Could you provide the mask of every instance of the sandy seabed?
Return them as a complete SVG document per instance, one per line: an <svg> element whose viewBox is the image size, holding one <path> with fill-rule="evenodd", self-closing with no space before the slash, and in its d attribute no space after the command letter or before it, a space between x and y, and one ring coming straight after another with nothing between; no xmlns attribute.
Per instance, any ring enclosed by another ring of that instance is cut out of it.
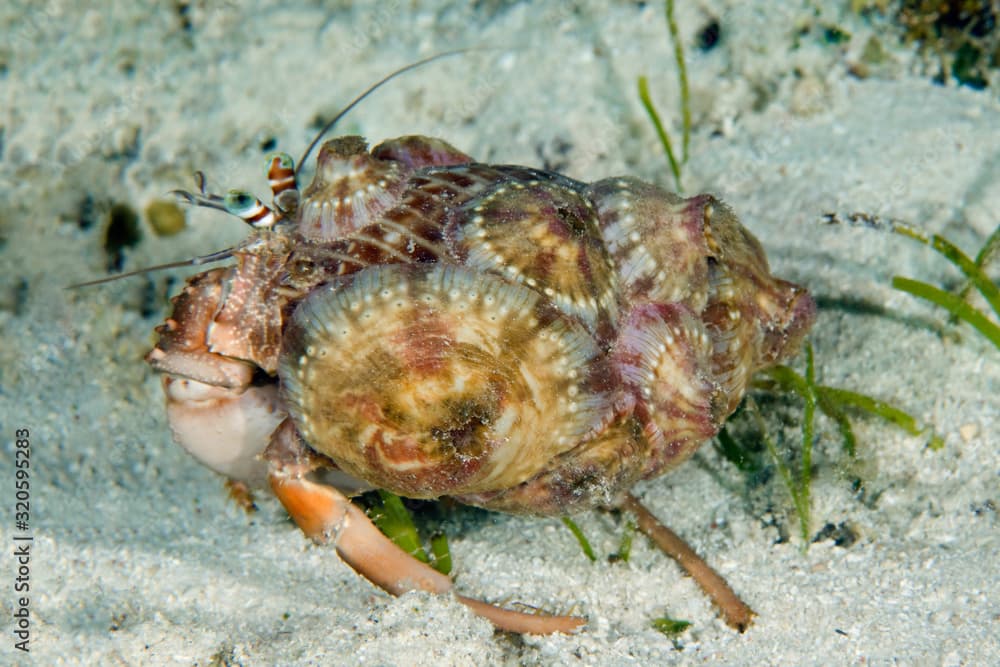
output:
<svg viewBox="0 0 1000 667"><path fill-rule="evenodd" d="M907 409L945 436L943 451L880 422L856 419L864 493L854 492L833 426L824 422L814 464L813 527L845 524L858 539L848 547L823 538L803 553L787 493L777 478L749 480L707 447L673 474L638 486L636 493L717 568L759 613L755 625L742 636L725 627L693 583L643 540L637 540L629 563L607 563L622 533L618 518L598 511L577 518L602 558L591 564L561 523L461 509L445 517L460 589L469 595L585 614L590 623L575 636L506 637L450 599L417 593L393 600L350 571L332 550L311 546L269 498L251 518L227 501L220 481L170 442L158 379L142 361L170 292L192 268L67 292L63 286L105 273L104 231L112 202L139 210L203 170L213 185L266 191L263 167L271 147L298 155L312 136L312 126L388 71L430 54L458 47L494 47L422 68L378 92L338 128L380 140L412 132L441 137L483 161L552 166L582 181L626 173L670 185L664 158L635 93L635 77L645 73L662 112L676 128L677 80L659 3L450 3L205 3L179 15L172 3L14 2L0 7L0 198L0 408L4 552L14 550L14 471L15 429L31 430L30 655L14 650L15 558L4 558L2 662L22 664L561 664L909 664L1000 665L1000 529L1000 353L966 327L957 341L934 330L941 313L890 287L892 274L952 285L957 275L940 257L903 238L817 224L824 212L866 211L908 220L974 251L997 224L1000 207L1000 107L995 93L935 85L885 28L847 13L842 2L707 1L678 8L678 20L688 48L695 130L684 176L685 192L711 192L725 199L763 242L777 274L809 286L823 306L812 338L822 382L865 391ZM143 220L143 240L125 252L127 270L206 253L240 240L241 222L199 209L179 236L157 238ZM863 80L848 74L871 36L881 36L890 60ZM650 627L650 619L666 615L694 622L675 644ZM695 34L714 17L722 40L708 52L695 49ZM850 39L833 45L823 32L829 24L842 27Z"/></svg>

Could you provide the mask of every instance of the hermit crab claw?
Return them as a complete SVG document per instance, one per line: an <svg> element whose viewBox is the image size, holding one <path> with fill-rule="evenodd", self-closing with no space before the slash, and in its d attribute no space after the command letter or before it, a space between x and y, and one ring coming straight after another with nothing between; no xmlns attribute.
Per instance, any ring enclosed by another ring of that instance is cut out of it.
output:
<svg viewBox="0 0 1000 667"><path fill-rule="evenodd" d="M305 447L291 421L286 419L276 430L264 455L269 465L269 481L271 488L303 533L317 543L333 545L342 559L359 573L384 590L394 595L419 590L440 594L453 592L453 583L449 577L410 556L384 535L361 510L336 488L309 479L307 474L330 464L329 460ZM586 623L584 618L515 611L456 594L456 599L503 631L536 634L570 632Z"/></svg>

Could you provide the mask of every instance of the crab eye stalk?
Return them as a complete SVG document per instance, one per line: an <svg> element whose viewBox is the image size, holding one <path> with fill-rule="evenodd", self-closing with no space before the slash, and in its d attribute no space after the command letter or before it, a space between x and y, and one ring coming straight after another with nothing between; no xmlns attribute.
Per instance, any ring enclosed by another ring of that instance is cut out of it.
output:
<svg viewBox="0 0 1000 667"><path fill-rule="evenodd" d="M270 156L268 166L267 174L272 191L275 196L284 191L290 189L297 189L297 182L294 167L294 162L290 155L286 153L277 153Z"/></svg>
<svg viewBox="0 0 1000 667"><path fill-rule="evenodd" d="M269 163L269 176L271 171L279 168L283 170L294 170L294 161L289 154L283 152L279 152L270 155L268 159Z"/></svg>
<svg viewBox="0 0 1000 667"><path fill-rule="evenodd" d="M275 207L283 213L289 214L297 208L299 197L298 185L293 160L287 153L276 153L269 157L267 174L270 187L272 191L272 200Z"/></svg>
<svg viewBox="0 0 1000 667"><path fill-rule="evenodd" d="M227 212L240 218L253 227L258 228L271 228L277 220L272 210L263 204L259 199L249 192L236 190L230 190L223 199L223 206Z"/></svg>

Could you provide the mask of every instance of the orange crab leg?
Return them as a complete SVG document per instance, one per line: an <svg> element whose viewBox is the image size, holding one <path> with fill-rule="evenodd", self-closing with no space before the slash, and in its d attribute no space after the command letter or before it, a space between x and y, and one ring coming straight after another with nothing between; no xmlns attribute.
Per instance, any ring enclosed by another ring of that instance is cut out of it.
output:
<svg viewBox="0 0 1000 667"><path fill-rule="evenodd" d="M573 616L550 615L541 613L527 613L501 608L485 602L456 594L457 600L467 606L475 613L489 620L500 630L526 634L538 634L571 633L582 626L587 622L584 618Z"/></svg>
<svg viewBox="0 0 1000 667"><path fill-rule="evenodd" d="M412 590L423 590L435 593L443 593L452 589L452 583L449 577L411 557L385 536L358 507L336 489L301 478L282 478L278 472L270 476L271 487L292 518L307 536L319 543L332 542L344 561L379 587L394 595L399 595Z"/></svg>
<svg viewBox="0 0 1000 667"><path fill-rule="evenodd" d="M664 525L632 494L628 492L625 496L621 506L635 516L640 530L645 534L690 575L719 609L724 621L731 627L742 633L749 627L755 614L751 608L738 597L725 580L701 558L679 536Z"/></svg>
<svg viewBox="0 0 1000 667"><path fill-rule="evenodd" d="M333 487L313 482L301 476L291 476L278 471L270 474L271 488L294 520L307 536L319 543L332 542L343 560L373 583L396 596L412 590L422 590L441 594L452 590L453 584L450 578L407 554L384 535L357 506ZM502 630L521 633L542 634L573 631L585 622L583 618L520 612L506 609L456 594L458 600Z"/></svg>

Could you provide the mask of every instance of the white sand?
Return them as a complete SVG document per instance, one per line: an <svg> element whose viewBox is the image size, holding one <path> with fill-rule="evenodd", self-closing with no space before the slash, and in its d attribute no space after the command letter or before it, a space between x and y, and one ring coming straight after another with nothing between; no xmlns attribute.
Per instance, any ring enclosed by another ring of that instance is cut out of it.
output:
<svg viewBox="0 0 1000 667"><path fill-rule="evenodd" d="M997 223L1000 204L1000 109L994 92L939 87L917 73L909 49L886 42L895 59L882 78L852 79L845 68L876 28L838 12L845 2L702 2L678 12L689 42L711 9L721 20L724 41L707 55L688 48L696 128L685 178L686 192L710 191L724 197L763 241L779 274L809 285L826 303L812 336L822 379L888 399L935 425L948 444L940 453L882 423L857 419L866 495L855 497L828 423L815 458L814 529L847 521L861 538L847 549L823 540L802 554L786 492L776 478L755 488L708 447L676 473L637 488L646 503L723 573L760 615L745 636L725 628L696 587L669 560L638 538L629 564L589 563L561 523L461 510L446 520L461 591L491 600L520 601L586 614L591 622L576 636L509 638L447 599L420 594L392 600L347 569L331 550L310 546L270 499L249 519L227 501L219 480L170 443L158 380L141 360L162 312L143 318L144 278L66 293L61 286L103 274L106 202L123 201L139 209L203 169L217 188L246 187L265 193L263 139L297 156L310 138L309 124L391 69L450 47L488 45L504 48L432 65L393 84L355 111L341 129L377 140L406 133L439 135L482 160L539 165L539 150L581 180L627 173L670 184L664 160L635 94L635 76L646 73L662 112L676 128L676 76L659 3L481 3L477 12L443 1L393 14L370 3L316 3L295 11L278 2L222 3L219 10L192 9L193 32L183 34L169 3L87 10L56 0L47 3L5 2L0 13L3 106L0 313L0 413L4 499L12 506L13 429L31 428L32 457L31 655L16 653L5 629L0 663L135 664L908 664L1000 664L1000 530L1000 353L966 327L960 343L939 338L927 325L942 314L889 287L891 274L954 282L948 263L905 239L814 224L823 212L863 210L901 217L946 234L971 252ZM197 210L184 234L163 240L150 234L128 254L127 269L225 248L244 234L239 221ZM621 528L611 516L594 512L578 519L601 556L615 551ZM694 622L677 647L648 625L664 614ZM826 45L816 24L837 22L854 36L846 46ZM13 560L2 566L4 618L13 613ZM86 194L96 201L97 223L84 231L75 222ZM12 508L4 504L3 550L13 550ZM886 310L881 316L843 308L848 299ZM162 302L166 277L190 272L150 276ZM20 279L27 281L26 301L14 312ZM794 537L780 544L778 525Z"/></svg>

